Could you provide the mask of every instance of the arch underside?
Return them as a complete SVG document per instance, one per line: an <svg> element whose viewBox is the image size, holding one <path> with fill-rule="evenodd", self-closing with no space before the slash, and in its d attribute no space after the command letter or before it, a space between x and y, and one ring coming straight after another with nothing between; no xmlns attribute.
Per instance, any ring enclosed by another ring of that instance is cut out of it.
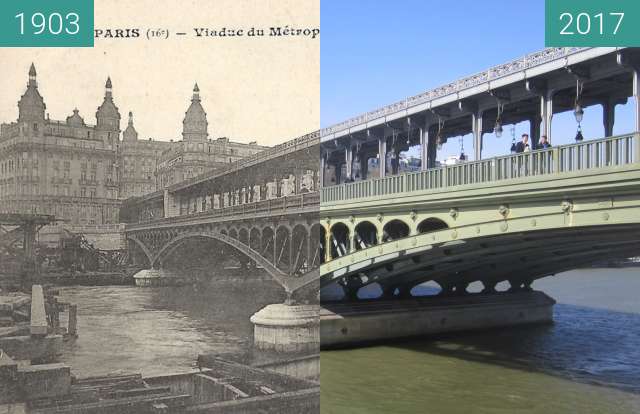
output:
<svg viewBox="0 0 640 414"><path fill-rule="evenodd" d="M322 275L320 284L322 288L337 281L352 299L360 288L377 282L386 296L395 295L407 296L413 287L429 281L436 281L446 293L453 291L461 292L471 283L479 281L491 292L496 284L506 280L515 288L527 288L534 280L565 271L612 259L623 259L640 254L640 224L576 227L521 232L470 238L430 244L416 244L414 248L398 251L394 254L380 255L365 262L349 265ZM347 256L342 258L346 262L351 262Z"/></svg>
<svg viewBox="0 0 640 414"><path fill-rule="evenodd" d="M190 232L176 236L170 240L154 253L138 238L134 235L128 235L128 239L134 241L142 250L146 255L152 267L160 263L161 259L171 254L185 241L199 238L212 239L223 243L231 247L244 256L253 261L264 269L267 274L277 283L291 296L300 294L319 279L319 268L313 269L299 276L290 276L276 266L266 257L256 250L246 243L248 240L242 240L220 232Z"/></svg>

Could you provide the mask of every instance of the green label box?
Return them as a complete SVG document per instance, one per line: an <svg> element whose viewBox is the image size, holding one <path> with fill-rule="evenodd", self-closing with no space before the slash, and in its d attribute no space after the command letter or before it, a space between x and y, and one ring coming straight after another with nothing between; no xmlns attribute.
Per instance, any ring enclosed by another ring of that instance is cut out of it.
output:
<svg viewBox="0 0 640 414"><path fill-rule="evenodd" d="M640 46L640 0L545 0L545 46L550 47L597 47L601 46L616 47L629 47Z"/></svg>
<svg viewBox="0 0 640 414"><path fill-rule="evenodd" d="M0 0L0 47L94 47L94 0Z"/></svg>

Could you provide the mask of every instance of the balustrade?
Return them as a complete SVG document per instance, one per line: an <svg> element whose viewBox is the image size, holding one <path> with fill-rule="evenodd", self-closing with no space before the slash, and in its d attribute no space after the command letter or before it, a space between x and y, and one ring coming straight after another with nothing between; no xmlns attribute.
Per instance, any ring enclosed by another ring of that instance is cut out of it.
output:
<svg viewBox="0 0 640 414"><path fill-rule="evenodd" d="M328 203L416 191L432 190L448 187L477 184L536 176L580 171L598 168L608 168L640 162L640 134L636 133L521 153L468 162L421 171L322 188L320 192L322 203Z"/></svg>
<svg viewBox="0 0 640 414"><path fill-rule="evenodd" d="M286 212L317 206L319 209L320 196L318 192L311 192L301 194L260 201L252 203L248 203L227 207L220 209L210 209L202 212L182 214L174 217L142 221L138 224L147 225L155 223L177 223L188 222L194 219L207 218L236 217L240 218L247 217L254 217L260 214L279 214ZM128 227L135 227L136 223L130 223Z"/></svg>

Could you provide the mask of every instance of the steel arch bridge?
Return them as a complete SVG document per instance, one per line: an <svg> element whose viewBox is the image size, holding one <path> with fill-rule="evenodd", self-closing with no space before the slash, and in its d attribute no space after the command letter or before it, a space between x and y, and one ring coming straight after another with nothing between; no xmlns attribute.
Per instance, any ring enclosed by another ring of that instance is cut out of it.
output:
<svg viewBox="0 0 640 414"><path fill-rule="evenodd" d="M256 205L247 204L244 209L230 208L128 225L126 231L126 237L130 244L130 249L134 245L140 249L151 267L157 268L181 246L188 241L200 239L214 240L231 248L239 257L260 267L277 283L284 289L289 298L299 298L317 294L317 283L322 252L320 244L320 226L318 222L319 196L317 192L263 202L272 206L257 214Z"/></svg>
<svg viewBox="0 0 640 414"><path fill-rule="evenodd" d="M631 134L504 158L503 172L495 171L496 164L489 160L383 179L382 183L358 183L328 188L332 202L322 204L321 219L325 248L325 261L321 267L321 288L337 282L344 291L346 300L357 300L359 290L375 283L379 284L382 299L408 297L416 286L431 280L440 286L442 295L466 294L471 283L480 282L485 293L494 293L498 283L507 281L512 291L529 290L532 282L537 279L607 259L626 258L640 254L640 134ZM459 181L442 182L434 187L435 180L424 178L427 174L454 177ZM468 173L477 167L486 168L491 172L482 181ZM376 186L377 194L367 193L369 189L354 191L350 188L359 185ZM564 160L555 160L564 153Z"/></svg>

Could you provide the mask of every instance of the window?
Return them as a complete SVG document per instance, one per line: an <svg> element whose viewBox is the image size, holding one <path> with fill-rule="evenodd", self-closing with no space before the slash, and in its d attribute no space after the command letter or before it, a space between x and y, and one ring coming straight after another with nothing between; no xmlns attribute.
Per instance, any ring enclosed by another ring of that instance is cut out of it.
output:
<svg viewBox="0 0 640 414"><path fill-rule="evenodd" d="M86 197L86 189L87 188L83 187L81 189L81 197Z"/></svg>

